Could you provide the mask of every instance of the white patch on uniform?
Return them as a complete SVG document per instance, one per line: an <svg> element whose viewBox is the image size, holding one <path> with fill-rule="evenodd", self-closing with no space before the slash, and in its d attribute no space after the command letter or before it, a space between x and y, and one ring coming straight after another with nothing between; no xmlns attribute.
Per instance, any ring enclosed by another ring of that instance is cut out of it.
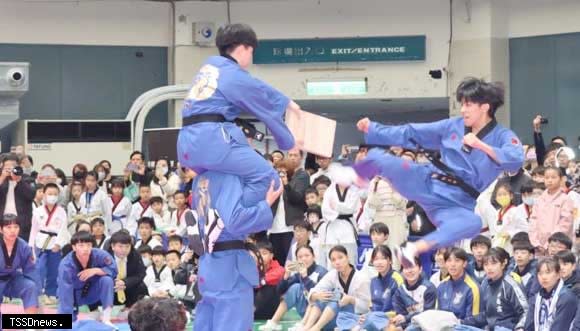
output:
<svg viewBox="0 0 580 331"><path fill-rule="evenodd" d="M454 305L458 305L460 304L463 297L463 294L459 292L458 292L456 293L455 294L455 295L453 299L453 303Z"/></svg>
<svg viewBox="0 0 580 331"><path fill-rule="evenodd" d="M318 281L319 277L319 273L318 272L314 272L307 278L309 278L314 282L316 283Z"/></svg>
<svg viewBox="0 0 580 331"><path fill-rule="evenodd" d="M187 99L191 99L199 101L208 99L213 95L218 87L219 72L218 68L212 65L206 64L200 70L196 77L192 87L189 92Z"/></svg>

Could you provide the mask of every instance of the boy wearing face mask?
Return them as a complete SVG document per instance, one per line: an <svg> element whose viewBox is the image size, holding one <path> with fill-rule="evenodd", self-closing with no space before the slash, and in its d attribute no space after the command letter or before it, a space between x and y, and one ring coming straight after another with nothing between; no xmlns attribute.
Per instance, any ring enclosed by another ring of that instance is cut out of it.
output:
<svg viewBox="0 0 580 331"><path fill-rule="evenodd" d="M50 183L44 186L44 204L34 210L32 220L32 226L29 241L29 245L33 247L37 262L35 277L37 288L40 296L44 288L44 296L41 298L44 304L56 304L57 280L57 273L61 255L61 248L69 242L70 236L67 230L68 220L66 211L62 206L58 205L59 193L59 189L56 184Z"/></svg>

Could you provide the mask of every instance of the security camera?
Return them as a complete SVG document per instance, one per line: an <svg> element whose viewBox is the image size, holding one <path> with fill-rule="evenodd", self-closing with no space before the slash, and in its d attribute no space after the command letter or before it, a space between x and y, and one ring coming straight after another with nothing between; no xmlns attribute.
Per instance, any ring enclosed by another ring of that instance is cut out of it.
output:
<svg viewBox="0 0 580 331"><path fill-rule="evenodd" d="M11 86L16 87L23 85L26 79L25 74L23 70L19 68L16 68L8 70L7 77L8 84Z"/></svg>
<svg viewBox="0 0 580 331"><path fill-rule="evenodd" d="M0 62L0 98L18 98L28 91L29 71L29 63L11 62Z"/></svg>

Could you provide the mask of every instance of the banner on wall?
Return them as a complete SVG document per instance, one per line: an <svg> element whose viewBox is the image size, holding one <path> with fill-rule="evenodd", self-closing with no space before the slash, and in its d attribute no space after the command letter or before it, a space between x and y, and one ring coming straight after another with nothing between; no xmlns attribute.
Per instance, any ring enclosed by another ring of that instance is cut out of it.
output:
<svg viewBox="0 0 580 331"><path fill-rule="evenodd" d="M416 36L380 37L334 38L299 39L282 39L260 40L259 45L254 52L254 64L306 63L327 62L359 62L382 61L424 61L426 54L426 35Z"/></svg>

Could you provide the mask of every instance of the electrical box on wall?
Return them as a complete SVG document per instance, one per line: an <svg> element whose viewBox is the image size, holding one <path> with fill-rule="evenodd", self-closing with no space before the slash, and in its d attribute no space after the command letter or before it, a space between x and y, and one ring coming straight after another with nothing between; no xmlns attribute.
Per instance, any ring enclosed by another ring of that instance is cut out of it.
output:
<svg viewBox="0 0 580 331"><path fill-rule="evenodd" d="M197 22L193 24L193 40L195 44L201 47L215 47L215 37L217 33L217 30L214 22Z"/></svg>

